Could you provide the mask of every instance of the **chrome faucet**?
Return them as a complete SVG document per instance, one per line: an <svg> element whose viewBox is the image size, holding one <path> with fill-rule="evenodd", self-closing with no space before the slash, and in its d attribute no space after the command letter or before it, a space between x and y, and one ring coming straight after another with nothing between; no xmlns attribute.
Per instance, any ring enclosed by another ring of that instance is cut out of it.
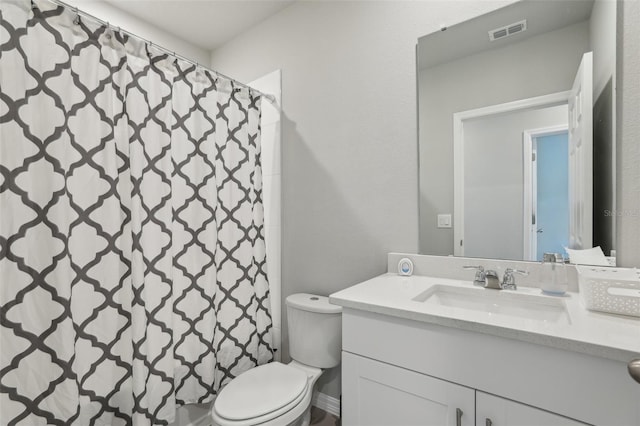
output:
<svg viewBox="0 0 640 426"><path fill-rule="evenodd" d="M517 287L514 274L519 274L525 276L529 274L527 271L519 270L518 269L506 268L504 273L503 280L501 286L502 289L517 290Z"/></svg>
<svg viewBox="0 0 640 426"><path fill-rule="evenodd" d="M476 273L474 279L473 284L477 286L481 286L487 289L491 289L500 290L505 289L512 290L516 290L517 288L514 274L518 274L526 276L529 272L525 271L506 267L502 282L500 282L498 273L494 270L485 270L483 266L479 265L480 266L463 266L463 269L475 269Z"/></svg>
<svg viewBox="0 0 640 426"><path fill-rule="evenodd" d="M476 270L476 274L475 275L473 284L476 286L480 286L484 287L486 283L486 276L485 271L483 266L479 265L480 266L463 266L463 269L472 269Z"/></svg>
<svg viewBox="0 0 640 426"><path fill-rule="evenodd" d="M484 288L489 289L493 289L500 290L502 289L499 278L498 273L494 270L487 270L485 273L485 277L486 281L484 287Z"/></svg>
<svg viewBox="0 0 640 426"><path fill-rule="evenodd" d="M485 270L483 266L479 265L480 266L463 266L463 269L475 269L476 271L473 284L477 286L481 286L485 288L500 289L500 284L497 272L494 270Z"/></svg>

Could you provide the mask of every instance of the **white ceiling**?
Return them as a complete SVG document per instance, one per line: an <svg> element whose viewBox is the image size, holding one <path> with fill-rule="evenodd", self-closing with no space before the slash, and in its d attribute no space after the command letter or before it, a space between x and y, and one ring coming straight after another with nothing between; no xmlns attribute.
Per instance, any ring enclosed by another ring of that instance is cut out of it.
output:
<svg viewBox="0 0 640 426"><path fill-rule="evenodd" d="M228 41L291 4L295 0L105 0L105 1L137 18L150 23L192 44L206 50L213 50Z"/></svg>
<svg viewBox="0 0 640 426"><path fill-rule="evenodd" d="M593 5L593 0L572 0L568 1L548 0L529 0L518 2L490 13L448 28L442 31L421 37L418 42L418 69L424 69L442 63L448 62L471 54L503 46L509 43L521 41L525 38L541 34L589 19ZM488 31L523 20L527 19L527 30L523 33L493 42L489 41Z"/></svg>

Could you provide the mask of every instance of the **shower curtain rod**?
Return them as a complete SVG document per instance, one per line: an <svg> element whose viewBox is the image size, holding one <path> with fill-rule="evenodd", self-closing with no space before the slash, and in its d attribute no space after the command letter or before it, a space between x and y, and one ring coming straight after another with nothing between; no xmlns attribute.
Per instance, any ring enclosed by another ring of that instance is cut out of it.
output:
<svg viewBox="0 0 640 426"><path fill-rule="evenodd" d="M221 77L230 80L236 84L253 91L266 99L273 104L276 105L276 100L274 95L265 93L253 88L248 85L228 76L203 65L197 62L178 54L174 51L168 49L129 31L125 30L120 27L114 26L107 21L105 21L95 16L83 11L60 0L46 0L52 3L71 10L79 16L85 17L95 21L109 28L118 30L118 32L124 33L136 39L146 42L151 46L160 50L176 58L202 68ZM34 0L31 0L32 9L35 5Z"/></svg>

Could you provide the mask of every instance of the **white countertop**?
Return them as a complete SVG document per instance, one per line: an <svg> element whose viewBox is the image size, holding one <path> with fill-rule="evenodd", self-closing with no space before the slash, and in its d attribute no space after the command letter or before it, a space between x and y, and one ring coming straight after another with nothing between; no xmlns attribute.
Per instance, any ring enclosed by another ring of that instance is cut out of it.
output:
<svg viewBox="0 0 640 426"><path fill-rule="evenodd" d="M640 356L640 318L626 317L588 311L581 304L578 293L567 293L565 297L543 296L539 288L518 287L515 293L537 295L550 298L563 300L571 323L558 323L528 319L505 315L496 315L471 309L448 306L443 306L411 300L435 285L474 288L471 282L452 279L419 276L403 277L391 272L330 295L330 302L348 308L372 312L417 321L488 334L587 354L625 362ZM479 291L490 292L512 292L509 290L495 290L475 288Z"/></svg>

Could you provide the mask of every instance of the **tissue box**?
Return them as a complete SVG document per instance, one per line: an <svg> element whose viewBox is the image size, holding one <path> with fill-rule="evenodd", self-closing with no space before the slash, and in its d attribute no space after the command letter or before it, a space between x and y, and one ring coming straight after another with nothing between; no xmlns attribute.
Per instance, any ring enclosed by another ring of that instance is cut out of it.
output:
<svg viewBox="0 0 640 426"><path fill-rule="evenodd" d="M575 267L578 272L580 297L586 309L595 311L640 317L640 272L634 268L617 268L594 266L584 266L580 265Z"/></svg>

